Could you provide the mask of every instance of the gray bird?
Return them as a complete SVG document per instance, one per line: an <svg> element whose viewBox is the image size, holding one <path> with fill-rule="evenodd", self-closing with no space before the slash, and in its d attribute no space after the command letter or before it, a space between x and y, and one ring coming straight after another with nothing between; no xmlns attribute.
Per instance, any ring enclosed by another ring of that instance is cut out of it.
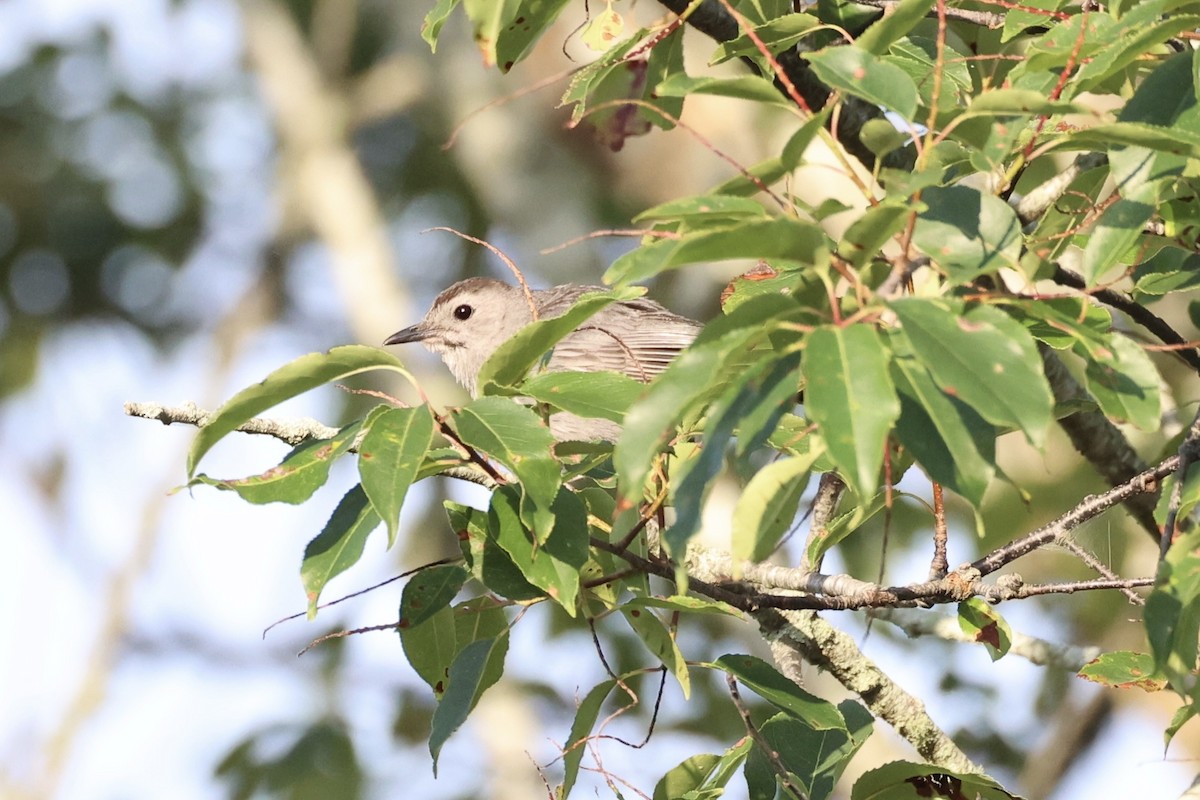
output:
<svg viewBox="0 0 1200 800"><path fill-rule="evenodd" d="M462 280L441 293L421 321L386 338L384 345L418 342L441 357L459 383L477 397L477 374L484 363L501 344L534 320L526 295L520 288L487 277ZM614 371L646 383L659 374L700 332L701 324L671 312L652 300L641 298L616 302L604 308L555 345L547 366L551 371ZM615 440L621 429L612 422L558 413L551 418L551 429L557 440ZM608 291L602 287L567 284L531 292L541 320L561 315L585 292Z"/></svg>

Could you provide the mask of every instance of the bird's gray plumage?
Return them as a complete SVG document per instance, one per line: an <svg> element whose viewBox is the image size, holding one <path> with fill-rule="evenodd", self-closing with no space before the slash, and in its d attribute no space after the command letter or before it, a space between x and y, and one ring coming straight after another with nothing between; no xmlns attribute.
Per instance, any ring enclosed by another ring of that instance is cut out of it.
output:
<svg viewBox="0 0 1200 800"><path fill-rule="evenodd" d="M478 371L499 345L535 319L523 289L489 278L471 278L452 285L437 297L423 320L388 337L385 345L417 341L441 356L457 381L476 397ZM660 373L700 332L701 324L671 312L652 300L641 298L612 303L556 344L546 367L553 371L614 371L647 383ZM551 428L557 439L615 439L620 427L610 422L558 414L551 418ZM583 293L607 290L602 287L568 284L531 292L539 320L561 316Z"/></svg>

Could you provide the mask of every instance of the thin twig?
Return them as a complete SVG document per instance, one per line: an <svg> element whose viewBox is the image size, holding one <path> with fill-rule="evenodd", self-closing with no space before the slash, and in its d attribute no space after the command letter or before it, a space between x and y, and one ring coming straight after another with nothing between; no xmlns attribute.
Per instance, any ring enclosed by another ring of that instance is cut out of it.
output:
<svg viewBox="0 0 1200 800"><path fill-rule="evenodd" d="M808 796L801 787L796 786L792 779L791 773L783 763L778 752L770 743L754 722L750 714L749 708L742 699L738 690L736 680L733 675L726 673L725 677L732 701L748 733L770 763L782 787L793 794L799 800L805 800Z"/></svg>
<svg viewBox="0 0 1200 800"><path fill-rule="evenodd" d="M317 610L324 609L365 594L429 568L456 563L463 561L463 557L456 557L442 559L427 563L413 569L388 578L375 584L327 602L317 605ZM262 637L265 641L267 633L275 627L283 623L307 616L307 611L283 617L265 628L262 633Z"/></svg>
<svg viewBox="0 0 1200 800"><path fill-rule="evenodd" d="M398 629L400 621L394 622L362 627L353 629L332 632L316 638L311 641L302 649L297 653L297 657L302 656L316 647L330 640L369 632L373 632Z"/></svg>
<svg viewBox="0 0 1200 800"><path fill-rule="evenodd" d="M1161 480L1177 468L1181 459L1176 455L1167 458L1153 467L1142 472L1116 487L1098 495L1089 496L1069 511L1047 524L975 561L971 566L986 575L1022 556L1054 540L1130 497L1157 491Z"/></svg>
<svg viewBox="0 0 1200 800"><path fill-rule="evenodd" d="M449 232L467 241L483 246L503 261L516 278L522 289L531 312L532 318L535 322L539 318L538 309L530 288L522 272L512 259L497 247L486 241L462 232L448 226L436 226L420 231L424 234L432 231Z"/></svg>
<svg viewBox="0 0 1200 800"><path fill-rule="evenodd" d="M1067 536L1063 536L1056 540L1058 544L1081 560L1084 564L1099 574L1103 578L1113 581L1121 581L1119 577L1093 554ZM1145 605L1145 600L1127 587L1121 587L1120 590L1133 605Z"/></svg>
<svg viewBox="0 0 1200 800"><path fill-rule="evenodd" d="M934 528L934 554L930 565L929 574L930 579L939 579L945 577L948 569L947 547L948 533L942 484L933 481Z"/></svg>

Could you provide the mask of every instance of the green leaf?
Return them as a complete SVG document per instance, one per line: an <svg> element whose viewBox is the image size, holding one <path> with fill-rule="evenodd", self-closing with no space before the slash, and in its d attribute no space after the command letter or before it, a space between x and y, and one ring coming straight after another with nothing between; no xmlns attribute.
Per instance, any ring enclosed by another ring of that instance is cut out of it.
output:
<svg viewBox="0 0 1200 800"><path fill-rule="evenodd" d="M375 510L387 526L389 548L395 541L401 507L409 487L417 478L419 469L433 438L434 422L432 414L426 405L407 408L393 408L382 413L373 421L359 446L358 468L361 484Z"/></svg>
<svg viewBox="0 0 1200 800"><path fill-rule="evenodd" d="M836 46L817 52L804 55L819 79L833 88L861 98L873 104L882 106L897 113L906 120L912 120L916 112L919 98L917 88L913 80L900 68L883 60L869 52L854 46Z"/></svg>
<svg viewBox="0 0 1200 800"><path fill-rule="evenodd" d="M399 626L402 629L418 625L449 606L469 576L468 572L459 565L438 565L421 570L406 583L403 591L400 605Z"/></svg>
<svg viewBox="0 0 1200 800"><path fill-rule="evenodd" d="M1117 422L1127 422L1144 431L1154 431L1159 428L1161 411L1160 392L1161 379L1155 366L1141 346L1119 332L1106 336L1107 348L1086 348L1088 361L1084 375L1087 389L1109 418Z"/></svg>
<svg viewBox="0 0 1200 800"><path fill-rule="evenodd" d="M813 114L795 133L791 135L780 152L781 164L784 170L789 172L802 164L804 155L810 145L824 129L824 125L832 112L832 105L827 107Z"/></svg>
<svg viewBox="0 0 1200 800"><path fill-rule="evenodd" d="M667 270L693 263L737 259L788 259L812 265L823 263L827 256L825 235L815 223L788 217L767 219L744 219L723 228L708 229L686 234L677 239L660 239L621 256L610 267L603 277L606 283L621 285L647 279Z"/></svg>
<svg viewBox="0 0 1200 800"><path fill-rule="evenodd" d="M781 16L754 28L754 35L774 54L795 44L821 22L815 17L809 14L794 13ZM761 56L758 46L748 34L742 34L734 39L721 43L710 60L710 65L718 64L733 58Z"/></svg>
<svg viewBox="0 0 1200 800"><path fill-rule="evenodd" d="M1143 226L1153 216L1160 187L1153 183L1146 183L1136 188L1127 196L1122 197L1106 208L1092 228L1090 237L1085 247L1079 272L1089 286L1095 285L1125 256L1126 252L1141 239Z"/></svg>
<svg viewBox="0 0 1200 800"><path fill-rule="evenodd" d="M522 492L521 519L541 542L548 536L553 525L553 515L549 508L561 484L561 469L552 452L554 440L548 428L533 410L510 399L498 397L480 397L452 413L453 426L464 443L496 459L512 472L520 482Z"/></svg>
<svg viewBox="0 0 1200 800"><path fill-rule="evenodd" d="M881 250L886 243L905 228L910 217L915 212L906 198L903 202L885 202L868 209L847 228L838 247L838 253L859 270L879 255Z"/></svg>
<svg viewBox="0 0 1200 800"><path fill-rule="evenodd" d="M1152 7L1154 2L1140 4L1141 8L1124 16L1118 29L1112 32L1113 38L1108 40L1109 45L1098 50L1094 56L1081 65L1073 80L1080 91L1092 89L1105 79L1128 66L1152 49L1183 32L1193 30L1200 26L1200 16L1180 14L1161 20L1154 20L1158 15Z"/></svg>
<svg viewBox="0 0 1200 800"><path fill-rule="evenodd" d="M555 20L568 0L462 0L464 8L472 23L475 42L483 53L485 65L498 67L503 72L507 72L526 55L536 41Z"/></svg>
<svg viewBox="0 0 1200 800"><path fill-rule="evenodd" d="M544 597L545 593L528 582L506 551L498 543L489 529L487 512L447 500L444 504L452 529L455 533L472 576L493 592L503 597L518 601L525 601Z"/></svg>
<svg viewBox="0 0 1200 800"><path fill-rule="evenodd" d="M1144 617L1156 673L1164 674L1173 690L1186 697L1194 690L1197 659L1200 654L1200 610L1200 530L1193 530L1179 536L1172 544L1160 566L1155 589L1147 599Z"/></svg>
<svg viewBox="0 0 1200 800"><path fill-rule="evenodd" d="M1139 688L1149 692L1161 691L1166 685L1166 679L1156 672L1153 658L1150 654L1128 651L1117 651L1102 654L1079 670L1078 675L1083 678L1113 688Z"/></svg>
<svg viewBox="0 0 1200 800"><path fill-rule="evenodd" d="M975 641L984 644L992 660L996 661L1007 653L1012 643L1012 631L1008 624L995 608L979 597L972 597L958 604L958 618L960 626L964 633L973 637Z"/></svg>
<svg viewBox="0 0 1200 800"><path fill-rule="evenodd" d="M934 5L934 0L903 0L889 9L884 16L867 28L854 42L854 47L875 55L883 55L892 43L906 35L922 22Z"/></svg>
<svg viewBox="0 0 1200 800"><path fill-rule="evenodd" d="M320 385L366 371L377 369L390 369L398 372L415 385L415 380L396 357L381 349L359 345L350 345L334 348L326 353L314 353L302 356L274 371L262 381L239 392L214 413L198 432L190 448L187 461L187 473L189 480L195 473L197 464L216 442L256 415L284 401Z"/></svg>
<svg viewBox="0 0 1200 800"><path fill-rule="evenodd" d="M887 118L876 118L864 122L860 131L860 138L863 144L877 157L881 158L907 144L911 138L910 133L896 128ZM860 217L856 222L862 221Z"/></svg>
<svg viewBox="0 0 1200 800"><path fill-rule="evenodd" d="M682 28L663 36L643 28L624 41L610 48L599 60L576 71L562 100L563 105L574 103L571 124L585 123L594 129L599 140L615 152L620 150L629 137L647 133L654 126L669 130L682 111L683 98L657 96L656 87L671 76L683 72ZM647 36L656 36L647 56Z"/></svg>
<svg viewBox="0 0 1200 800"><path fill-rule="evenodd" d="M237 479L215 479L203 474L197 475L187 485L204 484L220 489L236 491L242 499L255 504L274 502L297 504L307 501L327 480L332 462L350 450L363 422L358 421L344 427L331 438L308 440L298 445L276 466L258 475Z"/></svg>
<svg viewBox="0 0 1200 800"><path fill-rule="evenodd" d="M441 30L450 14L462 0L437 0L436 5L426 14L421 27L421 37L430 46L431 52L436 52L437 44Z"/></svg>
<svg viewBox="0 0 1200 800"><path fill-rule="evenodd" d="M1139 264L1134 274L1135 281L1134 294L1137 299L1139 295L1156 297L1174 292L1190 290L1200 285L1200 254L1173 247L1168 247L1161 250L1153 256Z"/></svg>
<svg viewBox="0 0 1200 800"><path fill-rule="evenodd" d="M748 467L750 455L765 444L775 434L782 419L796 407L801 373L799 369L803 352L797 351L790 353L785 352L773 362L764 359L764 373L761 377L754 371L748 371L742 390L752 392L751 402L739 405L738 433L735 450L740 466ZM772 343L782 349L786 346L775 336Z"/></svg>
<svg viewBox="0 0 1200 800"><path fill-rule="evenodd" d="M1200 705L1193 702L1184 705L1177 709L1173 715L1170 723L1164 731L1164 747L1168 746L1176 733L1189 721L1200 714Z"/></svg>
<svg viewBox="0 0 1200 800"><path fill-rule="evenodd" d="M743 371L709 408L703 438L703 445L693 457L685 460L675 469L671 486L671 495L676 513L675 522L665 530L664 538L670 552L680 554L685 551L687 542L700 528L703 509L712 480L718 475L724 464L724 455L736 427L745 418L752 414L756 415L756 422L762 422L764 402L770 411L783 412L783 403L793 407L799 382L798 377L799 353L794 353L779 359L762 357L751 367ZM747 431L751 445L761 444L771 431ZM770 421L778 420L777 414L767 414Z"/></svg>
<svg viewBox="0 0 1200 800"><path fill-rule="evenodd" d="M715 193L743 196L751 196L761 192L763 186L772 186L792 171L793 167L788 166L780 157L774 156L747 167L742 171L727 180L723 181L711 190Z"/></svg>
<svg viewBox="0 0 1200 800"><path fill-rule="evenodd" d="M863 495L870 495L878 484L887 437L900 412L900 405L890 378L888 365L891 355L873 327L861 324L844 327L825 326L816 329L809 336L805 353L805 373L807 377L806 410L819 427L830 457L839 468L840 474Z"/></svg>
<svg viewBox="0 0 1200 800"><path fill-rule="evenodd" d="M638 595L629 600L623 607L628 609L643 608L657 608L675 612L685 613L712 614L742 618L744 616L741 611L725 602L687 595L675 595L664 597Z"/></svg>
<svg viewBox="0 0 1200 800"><path fill-rule="evenodd" d="M710 754L699 754L689 757L666 773L655 786L652 800L677 800L683 798L690 800L715 800L724 795L724 788L750 751L753 740L747 737L722 755Z"/></svg>
<svg viewBox="0 0 1200 800"><path fill-rule="evenodd" d="M795 718L804 722L815 730L836 731L847 731L846 720L836 706L809 693L784 676L768 663L754 655L722 655L717 661L707 666L726 672L736 678L761 697Z"/></svg>
<svg viewBox="0 0 1200 800"><path fill-rule="evenodd" d="M1010 81L1017 82L1023 80L1027 75L1062 68L1069 63L1078 64L1080 59L1089 58L1110 43L1113 35L1114 20L1106 14L1078 14L1065 21L1052 25L1045 34L1031 39L1025 60L1010 73ZM1066 86L1070 92L1070 83Z"/></svg>
<svg viewBox="0 0 1200 800"><path fill-rule="evenodd" d="M485 680L486 669L497 653L503 653L507 648L508 636L504 635L493 638L477 640L463 648L450 667L447 688L434 713L429 742L435 777L440 751L451 734L461 726L488 685Z"/></svg>
<svg viewBox="0 0 1200 800"><path fill-rule="evenodd" d="M689 76L683 73L678 73L658 85L657 94L666 97L686 97L690 95L703 94L747 100L790 109L794 108L793 102L777 90L770 80L763 77L745 75L729 78Z"/></svg>
<svg viewBox="0 0 1200 800"><path fill-rule="evenodd" d="M353 566L361 558L367 537L380 524L381 519L371 506L361 485L357 484L344 495L321 532L306 547L301 567L301 578L308 601L308 615L310 619L316 615L320 594L329 580Z"/></svg>
<svg viewBox="0 0 1200 800"><path fill-rule="evenodd" d="M567 311L556 317L538 320L529 324L498 346L479 370L477 384L483 394L492 394L493 384L502 387L516 387L557 343L597 313L613 303L626 299L633 299L645 293L643 288L608 291L599 291L582 295Z"/></svg>
<svg viewBox="0 0 1200 800"><path fill-rule="evenodd" d="M604 702L618 682L614 679L600 683L591 689L579 705L564 748L564 780L555 795L555 800L566 800L576 781L582 759L587 749L587 743ZM622 676L624 680L631 676Z"/></svg>
<svg viewBox="0 0 1200 800"><path fill-rule="evenodd" d="M622 615L649 651L657 657L677 679L685 698L689 698L691 686L688 666L671 633L658 617L650 611L638 606L625 605L620 608Z"/></svg>
<svg viewBox="0 0 1200 800"><path fill-rule="evenodd" d="M1026 116L1080 113L1084 110L1072 102L1052 99L1042 93L1031 89L1015 88L1000 88L979 93L970 104L964 115L999 116Z"/></svg>
<svg viewBox="0 0 1200 800"><path fill-rule="evenodd" d="M1032 445L1040 447L1052 418L1053 398L1041 368L1041 362L1033 340L1021 325L994 308L978 306L963 315L961 305L921 298L895 300L889 305L900 320L902 335L909 340L914 355L927 369L943 390L974 408L983 418L996 425L1014 427L1023 431Z"/></svg>
<svg viewBox="0 0 1200 800"><path fill-rule="evenodd" d="M736 195L708 194L669 201L650 208L634 217L634 223L682 223L690 227L709 224L714 220L726 222L749 218L764 218L768 213L761 203L756 200Z"/></svg>
<svg viewBox="0 0 1200 800"><path fill-rule="evenodd" d="M781 713L770 718L760 726L761 737L772 751L771 757L791 774L793 782L804 789L809 800L826 800L833 795L834 789L846 766L872 732L872 716L854 701L846 701L839 707L844 711L848 724L853 718L854 726L847 731L815 730L803 722ZM751 800L775 800L777 779L773 765L759 746L750 753L746 767L746 776Z"/></svg>
<svg viewBox="0 0 1200 800"><path fill-rule="evenodd" d="M534 376L520 385L519 393L552 406L557 409L586 418L599 418L621 423L629 408L646 390L645 384L622 374L610 372L577 373L573 372L552 372Z"/></svg>
<svg viewBox="0 0 1200 800"><path fill-rule="evenodd" d="M735 565L743 559L755 562L764 560L773 552L794 521L801 497L808 484L813 464L823 451L816 448L805 455L780 459L769 464L757 472L741 494L734 509L731 543L731 551Z"/></svg>
<svg viewBox="0 0 1200 800"><path fill-rule="evenodd" d="M436 611L419 625L411 627L399 626L399 635L406 657L415 672L432 689L435 699L441 699L447 686L449 667L460 649L456 633L456 614L451 608L444 607Z"/></svg>
<svg viewBox="0 0 1200 800"><path fill-rule="evenodd" d="M864 773L855 784L851 793L851 800L890 800L894 798L972 798L976 800L1019 800L1017 796L1008 792L989 776L979 774L954 772L936 765L894 761Z"/></svg>
<svg viewBox="0 0 1200 800"><path fill-rule="evenodd" d="M983 497L995 474L995 427L989 424L970 406L938 387L927 369L914 358L904 337L892 336L896 357L892 363L892 375L901 404L901 412L896 425L896 435L932 479L964 497L976 508L980 507Z"/></svg>
<svg viewBox="0 0 1200 800"><path fill-rule="evenodd" d="M1124 146L1132 146L1184 158L1200 158L1200 137L1194 131L1182 128L1171 128L1134 122L1114 122L1081 129L1050 140L1048 150L1102 150ZM1171 169L1158 168L1153 177L1162 177L1174 169L1175 163L1167 162Z"/></svg>
<svg viewBox="0 0 1200 800"><path fill-rule="evenodd" d="M957 112L961 106L975 91L968 54L954 49L953 40L948 37L940 53L938 41L934 38L913 34L892 42L883 58L886 62L899 68L916 83L919 94L919 102L927 106L933 106L935 102L938 109ZM934 95L935 75L940 75L940 85L938 95ZM917 130L904 126L913 134ZM881 21L889 18L885 15Z"/></svg>
<svg viewBox="0 0 1200 800"><path fill-rule="evenodd" d="M674 360L664 373L651 383L647 392L628 412L622 434L614 450L614 462L623 496L630 501L640 497L654 456L662 447L675 426L704 399L722 388L729 378L724 365L744 354L754 343L766 340L776 321L801 313L793 299L777 295L761 295L743 303L729 313L708 323L694 342Z"/></svg>
<svg viewBox="0 0 1200 800"><path fill-rule="evenodd" d="M705 789L710 774L720 762L720 756L713 754L697 754L686 759L667 772L656 785L652 796L652 800L674 800L678 798L684 798L700 800L713 800L723 794L719 789L714 792Z"/></svg>
<svg viewBox="0 0 1200 800"><path fill-rule="evenodd" d="M576 612L576 603L580 586L580 571L588 557L588 530L585 510L582 503L572 492L565 490L558 495L552 508L554 528L542 544L535 543L519 517L517 509L521 501L514 486L504 486L493 493L489 510L489 529L494 532L496 541L508 554L527 580L557 602L573 617Z"/></svg>
<svg viewBox="0 0 1200 800"><path fill-rule="evenodd" d="M1088 170L1075 178L1055 203L1045 211L1032 234L1027 237L1028 253L1022 258L1022 270L1027 277L1036 277L1052 274L1054 262L1079 238L1077 233L1094 212L1094 199L1110 175L1107 166Z"/></svg>
<svg viewBox="0 0 1200 800"><path fill-rule="evenodd" d="M1109 330L1112 324L1112 316L1105 308L1087 298L1062 296L1032 301L1024 300L1005 305L1006 312L1013 316L1039 341L1059 350L1082 345L1081 353L1099 347L1105 347L1110 337Z"/></svg>
<svg viewBox="0 0 1200 800"><path fill-rule="evenodd" d="M825 288L814 271L801 266L776 262L769 266L758 267L734 278L722 293L722 309L728 315L744 302L760 295L788 295L794 297L802 305L817 307L823 298L827 297Z"/></svg>
<svg viewBox="0 0 1200 800"><path fill-rule="evenodd" d="M1069 0L1025 0L1021 7L1007 10L1004 15L1004 26L1001 41L1006 42L1030 27L1041 27L1046 25L1047 15L1043 13L1037 13L1038 9L1053 11L1057 11L1064 7Z"/></svg>
<svg viewBox="0 0 1200 800"><path fill-rule="evenodd" d="M849 506L850 510L839 514L822 530L812 537L806 552L807 562L814 564L819 563L826 552L858 530L870 519L884 509L886 492L877 492L874 496L861 499L852 494L849 500L842 501L842 505Z"/></svg>
<svg viewBox="0 0 1200 800"><path fill-rule="evenodd" d="M480 640L500 637L507 638L508 623L501 605L492 598L478 597L463 602L451 608L442 607L418 625L399 627L400 640L410 664L421 678L432 688L435 698L440 700L448 687L451 666L458 654L469 644ZM506 646L493 652L485 669L480 691L496 682L502 673Z"/></svg>
<svg viewBox="0 0 1200 800"><path fill-rule="evenodd" d="M920 195L928 210L917 218L913 233L913 242L939 266L955 283L967 283L982 274L993 272L1003 267L1017 267L1021 249L1021 233L1019 220L1011 207L1000 199L966 186L927 187Z"/></svg>
<svg viewBox="0 0 1200 800"><path fill-rule="evenodd" d="M1200 503L1200 469L1189 468L1180 493L1180 501L1178 512L1178 519L1186 519ZM1160 526L1165 526L1167 516L1176 480L1176 474L1171 474L1164 479L1158 502L1155 509L1155 518Z"/></svg>

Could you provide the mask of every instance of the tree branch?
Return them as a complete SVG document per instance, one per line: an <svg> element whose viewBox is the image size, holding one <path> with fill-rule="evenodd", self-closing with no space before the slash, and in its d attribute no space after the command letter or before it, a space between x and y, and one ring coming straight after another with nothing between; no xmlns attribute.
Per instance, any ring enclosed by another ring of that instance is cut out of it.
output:
<svg viewBox="0 0 1200 800"><path fill-rule="evenodd" d="M294 446L310 439L328 439L335 435L338 429L327 426L309 418L285 421L263 418L251 418L234 430L245 433L270 436ZM182 424L203 427L211 417L211 413L200 408L193 403L187 403L182 406L168 407L153 403L126 402L123 411L129 416L160 421L165 425ZM473 483L489 489L495 488L497 482L483 469L464 465L449 467L443 470L440 475ZM347 452L357 452L357 441Z"/></svg>
<svg viewBox="0 0 1200 800"><path fill-rule="evenodd" d="M1082 291L1087 291L1088 295L1105 305L1120 311L1161 341L1171 345L1190 345L1191 343L1176 331L1163 319L1144 306L1132 300L1119 292L1109 289L1089 291L1082 277L1060 266L1056 266L1053 278L1055 283ZM1200 371L1200 353L1194 345L1190 347L1181 347L1171 351L1195 370Z"/></svg>
<svg viewBox="0 0 1200 800"><path fill-rule="evenodd" d="M304 418L288 421L259 418L252 418L235 429L245 433L270 436L295 446L309 439L327 439L335 435L338 430L310 418ZM168 407L153 403L126 402L124 406L124 413L129 416L159 421L165 425L183 424L201 427L207 424L212 414L193 403L187 403L181 406Z"/></svg>
<svg viewBox="0 0 1200 800"><path fill-rule="evenodd" d="M870 170L875 166L876 157L861 139L862 128L868 121L883 118L883 112L879 107L853 97L844 97L840 111L832 117L836 125L835 135L846 151ZM784 96L792 98L787 83L794 87L807 107L814 111L823 109L832 93L829 87L819 80L796 48L790 48L775 56L783 74L775 76L775 85ZM736 19L724 8L719 0L703 0L688 13L689 7L693 5L692 0L658 0L662 5L678 15L685 16L688 25L720 43L731 41L740 35L740 29ZM910 169L915 162L915 149L911 146L896 149L883 158L885 165L897 169ZM743 59L750 69L761 74L757 65L751 60Z"/></svg>
<svg viewBox="0 0 1200 800"><path fill-rule="evenodd" d="M1103 652L1100 647L1082 647L1052 642L1014 631L1009 651L1038 665L1056 667L1076 672ZM882 609L870 612L871 616L891 623L911 638L931 635L947 641L977 644L975 637L963 631L956 617L952 616L905 609Z"/></svg>
<svg viewBox="0 0 1200 800"><path fill-rule="evenodd" d="M1134 495L1157 493L1161 480L1178 466L1180 459L1177 455L1166 458L1154 467L1137 474L1122 484L1102 494L1089 496L1076 506L1055 520L974 562L971 566L985 576L1014 560L1052 541L1064 536L1084 522Z"/></svg>
<svg viewBox="0 0 1200 800"><path fill-rule="evenodd" d="M911 606L956 602L978 595L992 602L1027 598L1041 594L1128 588L1146 585L1146 579L1123 579L1107 574L1101 580L1062 584L1024 585L1012 575L1004 583L984 584L980 578L1050 542L1061 541L1078 526L1131 497L1157 491L1160 480L1179 467L1180 456L1174 456L1105 493L1089 497L1056 520L939 579L901 586L886 587L841 574L833 575L769 564L742 562L736 569L731 554L693 545L688 550L686 565L693 590L751 613L764 608L830 610ZM256 417L239 426L238 431L276 437L294 446L310 438L330 438L338 430L308 419L286 422ZM176 407L130 402L125 405L125 414L170 424L204 425L212 415L191 403ZM675 564L644 558L628 551L626 546L593 537L591 545L620 557L637 569L672 581L675 577ZM468 466L444 470L443 475L495 488L487 475Z"/></svg>
<svg viewBox="0 0 1200 800"><path fill-rule="evenodd" d="M899 686L859 649L850 636L836 629L814 613L765 610L754 614L763 634L771 645L773 654L781 650L795 651L806 661L829 673L849 690L857 694L874 714L887 722L912 745L924 760L954 771L979 774L985 772L980 766L972 762L936 724L926 711L922 702Z"/></svg>
<svg viewBox="0 0 1200 800"><path fill-rule="evenodd" d="M1057 421L1076 449L1102 476L1110 485L1116 487L1128 484L1147 469L1145 462L1139 457L1120 430L1097 410L1075 412ZM1041 349L1045 373L1057 404L1068 404L1088 397L1087 393L1068 371L1063 363L1051 349L1042 344ZM1130 513L1157 542L1160 534L1153 514L1156 501L1157 487L1139 486L1136 491L1123 495L1122 499Z"/></svg>

